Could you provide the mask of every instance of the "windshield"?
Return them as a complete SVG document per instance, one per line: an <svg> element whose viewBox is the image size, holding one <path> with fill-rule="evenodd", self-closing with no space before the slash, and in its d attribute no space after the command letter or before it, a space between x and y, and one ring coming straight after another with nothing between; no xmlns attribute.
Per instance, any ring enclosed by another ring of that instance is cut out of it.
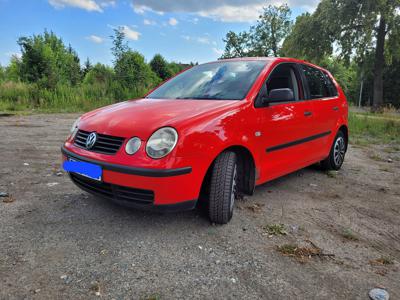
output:
<svg viewBox="0 0 400 300"><path fill-rule="evenodd" d="M266 61L223 61L219 62L211 63L196 66L180 74L164 84L149 94L146 98L163 99L204 99L227 100L240 100L244 98L266 63Z"/></svg>

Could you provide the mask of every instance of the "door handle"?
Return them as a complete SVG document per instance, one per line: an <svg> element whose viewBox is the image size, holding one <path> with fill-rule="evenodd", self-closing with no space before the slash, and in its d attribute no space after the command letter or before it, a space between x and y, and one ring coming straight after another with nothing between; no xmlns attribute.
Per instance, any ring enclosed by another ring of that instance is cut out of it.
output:
<svg viewBox="0 0 400 300"><path fill-rule="evenodd" d="M305 111L304 114L304 116L309 117L307 116L312 116L312 112L310 111Z"/></svg>
<svg viewBox="0 0 400 300"><path fill-rule="evenodd" d="M334 111L338 111L339 109L339 107L338 106L334 106L333 109Z"/></svg>

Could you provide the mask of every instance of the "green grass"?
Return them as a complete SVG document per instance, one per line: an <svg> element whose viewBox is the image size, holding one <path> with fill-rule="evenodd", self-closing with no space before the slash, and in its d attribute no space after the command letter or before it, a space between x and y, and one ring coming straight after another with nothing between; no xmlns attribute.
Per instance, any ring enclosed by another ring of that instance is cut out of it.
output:
<svg viewBox="0 0 400 300"><path fill-rule="evenodd" d="M138 98L144 95L146 91L144 89L134 90L123 89L120 85L102 84L81 84L77 86L58 85L53 89L49 89L41 88L34 84L10 82L0 83L0 111L5 112L30 111L45 112L83 112L118 102L119 101L114 99L120 99L124 100L129 99Z"/></svg>
<svg viewBox="0 0 400 300"><path fill-rule="evenodd" d="M264 231L271 235L287 235L287 230L286 232L285 225L283 224L270 224L263 227Z"/></svg>
<svg viewBox="0 0 400 300"><path fill-rule="evenodd" d="M377 144L381 143L390 144L400 144L400 114L398 117L394 116L387 117L383 114L359 113L349 112L349 120L350 142L357 145L366 146L371 143Z"/></svg>
<svg viewBox="0 0 400 300"><path fill-rule="evenodd" d="M352 241L358 241L359 239L353 232L350 228L346 228L341 232L341 236L346 239Z"/></svg>

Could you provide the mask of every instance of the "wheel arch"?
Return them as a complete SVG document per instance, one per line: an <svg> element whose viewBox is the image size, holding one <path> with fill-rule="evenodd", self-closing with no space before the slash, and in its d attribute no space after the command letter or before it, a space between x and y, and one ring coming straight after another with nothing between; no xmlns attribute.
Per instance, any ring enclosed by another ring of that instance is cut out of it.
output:
<svg viewBox="0 0 400 300"><path fill-rule="evenodd" d="M239 182L240 191L245 194L252 195L254 191L256 178L256 168L255 161L254 157L252 153L247 147L240 145L232 145L221 150L214 158L212 162L208 168L208 170L203 180L202 190L207 189L207 184L209 181L214 163L217 157L222 153L226 151L231 151L236 153L238 161L238 169L240 181Z"/></svg>
<svg viewBox="0 0 400 300"><path fill-rule="evenodd" d="M339 131L337 132L342 131L345 137L346 147L346 152L347 150L349 140L349 136L348 127L344 124L340 126L338 130Z"/></svg>

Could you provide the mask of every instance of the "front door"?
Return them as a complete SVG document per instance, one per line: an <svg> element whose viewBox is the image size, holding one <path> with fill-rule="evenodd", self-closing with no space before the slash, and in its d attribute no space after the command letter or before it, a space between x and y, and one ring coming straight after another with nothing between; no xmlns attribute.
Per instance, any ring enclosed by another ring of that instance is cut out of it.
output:
<svg viewBox="0 0 400 300"><path fill-rule="evenodd" d="M257 108L257 112L260 122L260 131L261 159L262 165L257 183L261 183L278 177L308 165L312 158L313 145L310 141L314 136L316 131L313 127L313 106L312 102L305 100L304 93L304 88L299 71L296 65L291 63L282 63L273 70L266 82L266 86L267 94L274 89L288 88L292 90L294 95L294 100L283 103L271 103L267 106Z"/></svg>

